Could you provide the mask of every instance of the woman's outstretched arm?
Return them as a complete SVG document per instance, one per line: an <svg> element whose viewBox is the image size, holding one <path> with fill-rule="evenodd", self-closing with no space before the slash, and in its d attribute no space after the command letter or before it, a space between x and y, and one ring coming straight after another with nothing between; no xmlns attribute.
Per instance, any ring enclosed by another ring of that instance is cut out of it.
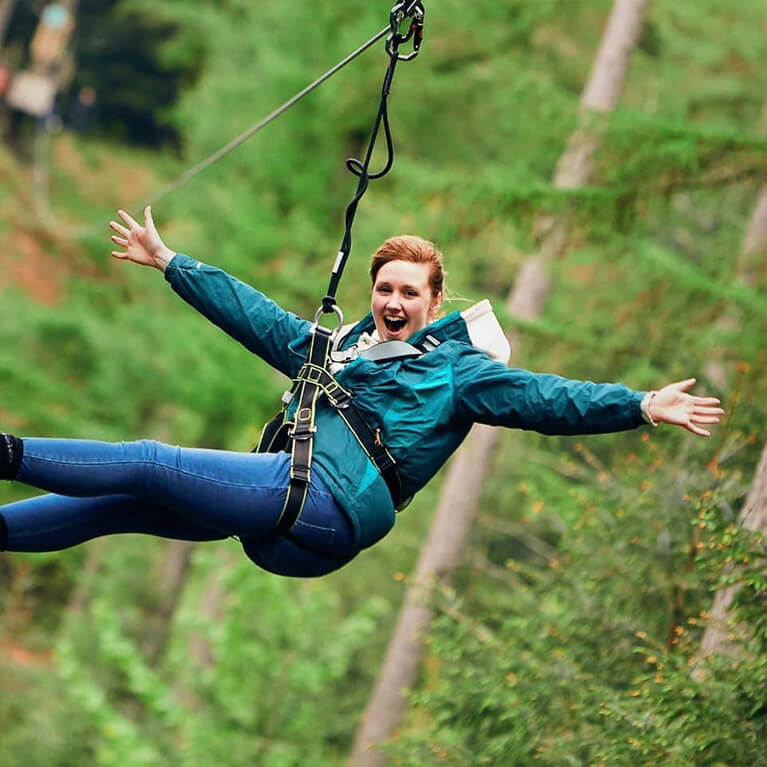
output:
<svg viewBox="0 0 767 767"><path fill-rule="evenodd" d="M654 424L667 423L681 426L700 436L711 436L705 427L718 423L724 411L715 397L700 397L687 393L695 379L670 384L654 392L635 391L619 383L598 383L567 379L560 376L509 368L469 348L461 357L455 371L456 413L459 418L469 421L532 430L551 435L595 434L628 430L646 423L642 408Z"/></svg>
<svg viewBox="0 0 767 767"><path fill-rule="evenodd" d="M124 210L117 211L124 224L112 220L109 225L115 233L111 240L125 251L112 251L113 257L162 270L175 292L206 317L273 367L292 377L302 362L300 355L292 354L288 347L290 343L309 332L310 323L283 309L258 290L238 280L220 269L196 261L167 247L162 240L153 221L151 207L145 209L143 227Z"/></svg>

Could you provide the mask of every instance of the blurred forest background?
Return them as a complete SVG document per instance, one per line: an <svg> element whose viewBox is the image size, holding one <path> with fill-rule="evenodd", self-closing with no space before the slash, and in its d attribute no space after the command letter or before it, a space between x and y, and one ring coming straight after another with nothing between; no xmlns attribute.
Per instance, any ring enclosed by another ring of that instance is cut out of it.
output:
<svg viewBox="0 0 767 767"><path fill-rule="evenodd" d="M767 408L767 235L747 247L746 236L767 178L767 17L763 0L655 0L648 6L617 107L601 125L589 184L566 190L553 183L559 158L583 120L579 102L612 5L610 0L429 0L422 55L399 69L390 104L397 156L393 174L371 187L357 218L354 249L339 296L348 318L368 310L367 257L387 235L410 232L434 239L446 254L454 310L487 296L515 340L513 366L647 389L695 375L697 391L720 395L729 415L708 441L670 427L579 439L501 432L461 566L429 595L435 617L403 720L383 749L395 765L767 765L767 586L764 539L738 522L760 465ZM372 2L207 0L82 0L76 10L69 65L52 114L35 120L3 105L0 158L0 429L23 435L125 440L151 438L192 446L249 450L286 382L177 299L158 272L111 260L108 223L118 206L128 210L281 103L386 24L390 6ZM395 531L340 572L318 580L283 579L255 569L234 541L196 545L130 536L103 539L52 555L0 555L0 767L263 765L345 765L440 495L439 476L399 518ZM236 152L155 207L155 221L169 246L228 270L301 315L312 316L324 291L354 183L342 160L361 151L375 112L385 61L382 42ZM541 247L547 225L567 218L563 253L547 266L553 282L540 316L523 318L504 307L523 266ZM0 47L5 75L29 68L29 46L44 4L4 2L8 23ZM724 627L727 644L704 660L701 649L716 590L736 581L742 585ZM0 503L30 496L27 486L3 484Z"/></svg>

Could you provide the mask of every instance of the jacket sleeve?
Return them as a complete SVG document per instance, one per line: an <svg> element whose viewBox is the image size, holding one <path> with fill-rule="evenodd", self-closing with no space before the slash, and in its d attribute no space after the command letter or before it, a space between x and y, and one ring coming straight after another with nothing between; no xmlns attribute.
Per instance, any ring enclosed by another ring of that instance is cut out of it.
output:
<svg viewBox="0 0 767 767"><path fill-rule="evenodd" d="M598 383L567 379L553 374L536 374L526 370L509 368L470 348L460 356L454 374L457 417L464 421L531 430L550 435L571 435L616 432L634 428L644 424L640 405L645 393L632 390L620 383Z"/></svg>
<svg viewBox="0 0 767 767"><path fill-rule="evenodd" d="M288 344L310 331L310 323L286 311L256 289L236 279L222 270L194 260L183 254L176 254L166 268L165 277L175 292L207 318L270 365L288 376L292 375L295 365L291 363Z"/></svg>

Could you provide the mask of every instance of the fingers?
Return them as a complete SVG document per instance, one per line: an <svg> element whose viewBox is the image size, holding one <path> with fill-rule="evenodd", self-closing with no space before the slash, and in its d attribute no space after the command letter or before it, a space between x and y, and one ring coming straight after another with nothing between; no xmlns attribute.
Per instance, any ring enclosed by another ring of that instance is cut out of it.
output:
<svg viewBox="0 0 767 767"><path fill-rule="evenodd" d="M124 238L113 235L111 239L114 243L124 248L128 248L128 240Z"/></svg>
<svg viewBox="0 0 767 767"><path fill-rule="evenodd" d="M707 437L711 437L710 432L702 428L697 426L692 422L685 425L685 428L697 435Z"/></svg>
<svg viewBox="0 0 767 767"><path fill-rule="evenodd" d="M671 385L677 387L679 391L685 391L692 387L695 384L696 380L695 378L690 378L682 381L676 382Z"/></svg>
<svg viewBox="0 0 767 767"><path fill-rule="evenodd" d="M693 400L695 405L697 406L701 405L705 406L710 405L712 406L720 404L720 400L715 397L703 397L693 396Z"/></svg>
<svg viewBox="0 0 767 767"><path fill-rule="evenodd" d="M118 223L114 221L110 221L109 224L110 228L116 232L120 235L127 238L130 234L130 230L126 228Z"/></svg>
<svg viewBox="0 0 767 767"><path fill-rule="evenodd" d="M123 260L127 258L127 253L117 251L113 251L112 250L111 255L115 258Z"/></svg>
<svg viewBox="0 0 767 767"><path fill-rule="evenodd" d="M719 417L715 416L705 416L695 415L689 420L694 423L707 424L718 424L720 421Z"/></svg>
<svg viewBox="0 0 767 767"><path fill-rule="evenodd" d="M145 226L150 229L156 231L156 228L153 219L151 208L151 206L147 205L144 211L145 222Z"/></svg>
<svg viewBox="0 0 767 767"><path fill-rule="evenodd" d="M693 424L718 424L720 421L720 417L725 412L722 408L698 406L693 409L690 417L689 422Z"/></svg>
<svg viewBox="0 0 767 767"><path fill-rule="evenodd" d="M710 407L695 407L693 411L693 415L718 416L722 415L726 412L722 408Z"/></svg>
<svg viewBox="0 0 767 767"><path fill-rule="evenodd" d="M140 229L141 227L126 211L122 210L118 210L118 214L122 219L130 228L133 231Z"/></svg>
<svg viewBox="0 0 767 767"><path fill-rule="evenodd" d="M699 436L710 437L710 432L698 424L701 423L707 423L706 421L702 421L695 417L691 417L686 422L682 424L685 429Z"/></svg>

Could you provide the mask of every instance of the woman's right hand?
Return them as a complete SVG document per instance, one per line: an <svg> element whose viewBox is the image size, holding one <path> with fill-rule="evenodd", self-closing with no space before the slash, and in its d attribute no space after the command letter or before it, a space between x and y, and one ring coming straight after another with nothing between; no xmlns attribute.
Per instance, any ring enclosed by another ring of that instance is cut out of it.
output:
<svg viewBox="0 0 767 767"><path fill-rule="evenodd" d="M126 212L118 209L118 216L125 222L125 227L115 221L110 221L110 226L117 234L110 237L117 246L124 247L125 251L112 251L111 256L121 260L128 260L143 265L152 266L163 271L176 253L165 246L158 233L152 218L151 207L147 206L144 211L144 226L142 226Z"/></svg>

